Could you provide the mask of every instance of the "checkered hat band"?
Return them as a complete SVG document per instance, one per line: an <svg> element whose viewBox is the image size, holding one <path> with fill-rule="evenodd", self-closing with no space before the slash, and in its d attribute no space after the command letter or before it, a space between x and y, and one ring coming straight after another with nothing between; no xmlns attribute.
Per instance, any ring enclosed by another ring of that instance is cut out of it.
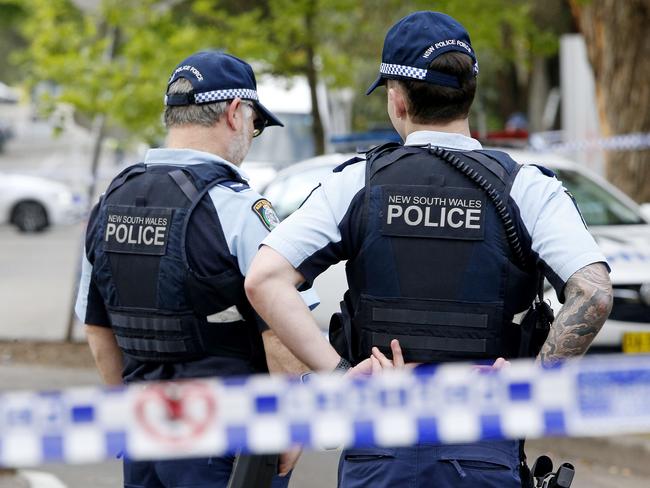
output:
<svg viewBox="0 0 650 488"><path fill-rule="evenodd" d="M254 100L258 100L257 90L241 88L243 89L234 89L218 90L200 93L195 94L195 103L198 104L227 100L231 100L235 98Z"/></svg>
<svg viewBox="0 0 650 488"><path fill-rule="evenodd" d="M409 66L392 64L385 63L381 63L380 69L380 73L387 75L393 75L400 76L422 80L426 78L427 73L426 69L417 68Z"/></svg>

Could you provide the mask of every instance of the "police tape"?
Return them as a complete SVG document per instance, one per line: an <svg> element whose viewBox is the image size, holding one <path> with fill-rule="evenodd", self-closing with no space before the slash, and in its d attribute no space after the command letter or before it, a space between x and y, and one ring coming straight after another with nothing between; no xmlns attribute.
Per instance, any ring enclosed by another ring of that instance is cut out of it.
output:
<svg viewBox="0 0 650 488"><path fill-rule="evenodd" d="M217 455L241 451L255 453L279 452L300 443L306 449L379 446L392 447L412 445L419 442L448 443L555 436L595 436L650 431L650 356L602 356L573 361L546 370L528 361L516 361L506 370L479 372L470 365L449 364L409 371L392 371L366 379L352 379L329 375L315 375L305 384L293 378L261 376L243 378L151 383L112 389L91 387L39 392L5 392L0 395L0 466L31 466L49 462L88 463L111 459L122 453L135 460Z"/></svg>
<svg viewBox="0 0 650 488"><path fill-rule="evenodd" d="M646 150L650 149L650 133L632 133L600 138L596 138L574 141L563 141L561 131L553 131L545 133L531 134L529 141L532 149L539 151L562 152L571 152L587 150L631 151Z"/></svg>

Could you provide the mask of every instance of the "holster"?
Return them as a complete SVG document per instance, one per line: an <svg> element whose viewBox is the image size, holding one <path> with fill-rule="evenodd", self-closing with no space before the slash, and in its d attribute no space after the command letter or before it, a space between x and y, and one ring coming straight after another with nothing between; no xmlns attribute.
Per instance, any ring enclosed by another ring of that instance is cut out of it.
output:
<svg viewBox="0 0 650 488"><path fill-rule="evenodd" d="M331 344L340 356L354 363L352 329L352 319L347 305L345 299L347 296L347 291L344 300L340 302L340 306L341 312L333 314L330 320L329 329L329 339Z"/></svg>

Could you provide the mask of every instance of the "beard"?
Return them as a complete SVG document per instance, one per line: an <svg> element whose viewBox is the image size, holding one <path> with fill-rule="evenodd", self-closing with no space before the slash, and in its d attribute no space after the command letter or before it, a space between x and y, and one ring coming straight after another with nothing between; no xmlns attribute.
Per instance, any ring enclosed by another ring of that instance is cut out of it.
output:
<svg viewBox="0 0 650 488"><path fill-rule="evenodd" d="M252 115L252 111L246 110L244 115L245 119L242 126L244 129L238 133L232 138L228 151L227 160L232 163L238 166L242 163L250 148L252 141L252 135L248 129L249 125L249 120Z"/></svg>

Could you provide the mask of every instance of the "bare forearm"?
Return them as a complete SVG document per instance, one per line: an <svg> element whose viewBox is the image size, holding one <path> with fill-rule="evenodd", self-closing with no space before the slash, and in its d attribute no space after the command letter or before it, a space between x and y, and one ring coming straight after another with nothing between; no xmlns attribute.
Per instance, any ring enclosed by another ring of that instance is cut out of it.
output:
<svg viewBox="0 0 650 488"><path fill-rule="evenodd" d="M576 272L568 281L565 288L565 303L558 313L551 327L548 337L541 350L538 359L545 365L552 364L563 359L584 354L609 315L612 305L612 287L606 267L601 262L586 266Z"/></svg>
<svg viewBox="0 0 650 488"><path fill-rule="evenodd" d="M295 287L304 279L284 258L270 248L263 246L255 258L246 281L246 292L252 305L281 341L297 358L312 369L320 371L332 371L341 359L322 334L308 308Z"/></svg>
<svg viewBox="0 0 650 488"><path fill-rule="evenodd" d="M270 373L299 374L309 371L308 367L294 356L291 352L280 340L272 330L267 330L262 334L268 367Z"/></svg>
<svg viewBox="0 0 650 488"><path fill-rule="evenodd" d="M122 353L110 328L91 325L86 325L86 334L89 346L93 355L97 368L104 383L111 386L122 384L122 370L123 364Z"/></svg>
<svg viewBox="0 0 650 488"><path fill-rule="evenodd" d="M321 333L309 310L293 285L279 280L269 279L258 287L255 292L249 294L249 299L259 314L271 328L283 344L301 361L314 370L333 370L340 358Z"/></svg>

